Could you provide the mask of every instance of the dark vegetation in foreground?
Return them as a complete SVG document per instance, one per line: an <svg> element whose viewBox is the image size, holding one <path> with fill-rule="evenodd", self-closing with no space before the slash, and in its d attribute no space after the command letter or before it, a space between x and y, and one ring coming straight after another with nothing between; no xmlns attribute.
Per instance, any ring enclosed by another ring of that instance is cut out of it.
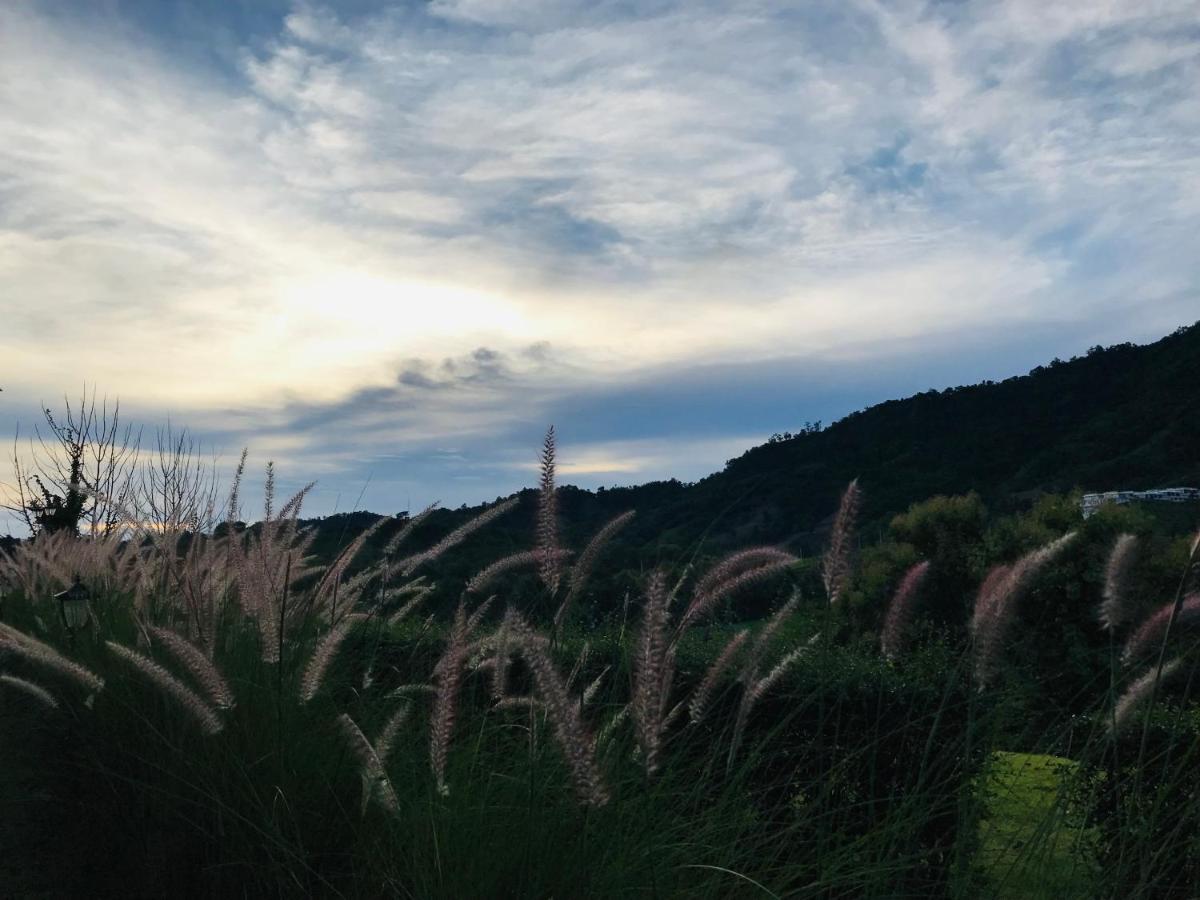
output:
<svg viewBox="0 0 1200 900"><path fill-rule="evenodd" d="M1106 507L1084 523L1073 498L1048 495L1023 514L991 515L979 495L933 498L892 519L884 539L864 546L855 534L862 494L853 482L843 494L821 557L807 560L774 546L751 546L699 564L695 555L630 576L630 590L615 599L593 580L634 518L624 512L578 543L564 530L550 434L525 544L435 591L425 571L438 561L481 551L522 504L506 500L447 534L426 514L403 523L369 566L354 564L377 530L346 541L331 561L317 562L298 518L303 495L275 507L270 484L262 524L239 530L236 486L215 532L85 538L47 533L0 557L7 595L0 616L0 843L5 890L18 896L785 897L1009 897L1028 883L1054 885L1055 896L1190 897L1200 874L1197 714L1197 541L1141 507ZM994 769L1014 751L1062 760L1030 841L996 849ZM91 595L89 625L68 633L51 597L79 574Z"/></svg>

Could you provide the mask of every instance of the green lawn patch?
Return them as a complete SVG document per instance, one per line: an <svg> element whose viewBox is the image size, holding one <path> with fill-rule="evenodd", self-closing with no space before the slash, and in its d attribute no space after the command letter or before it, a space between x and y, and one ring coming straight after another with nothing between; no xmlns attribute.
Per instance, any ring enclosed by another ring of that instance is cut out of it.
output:
<svg viewBox="0 0 1200 900"><path fill-rule="evenodd" d="M1094 856L1095 832L1083 826L1083 810L1068 799L1065 789L1077 764L1061 757L1038 754L995 752L985 782L985 814L981 822L978 860L991 896L1008 900L1083 900L1097 895L1097 868Z"/></svg>

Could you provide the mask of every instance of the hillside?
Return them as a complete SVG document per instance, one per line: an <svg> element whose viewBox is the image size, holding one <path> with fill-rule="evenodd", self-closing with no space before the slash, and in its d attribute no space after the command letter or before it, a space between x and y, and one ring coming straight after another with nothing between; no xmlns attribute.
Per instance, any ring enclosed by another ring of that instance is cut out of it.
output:
<svg viewBox="0 0 1200 900"><path fill-rule="evenodd" d="M1007 507L1042 492L1153 487L1200 482L1200 327L1199 323L1146 346L1122 344L1067 361L1056 360L1025 375L886 402L851 415L824 430L753 448L715 475L697 484L687 500L711 510L736 501L726 527L744 527L776 541L808 528L833 507L838 490L850 479L858 476L867 496L867 519L894 513L929 495L977 491L992 505Z"/></svg>
<svg viewBox="0 0 1200 900"><path fill-rule="evenodd" d="M845 483L857 476L865 492L864 524L868 535L910 504L933 495L977 491L994 509L1012 509L1044 492L1200 484L1200 322L1149 345L1124 344L1091 350L1086 356L1051 363L1007 380L925 393L872 406L824 428L752 448L716 473L690 485L672 481L592 492L564 487L559 504L571 546L622 510L637 509L638 517L619 542L625 562L634 566L681 559L702 535L710 551L736 544L771 542L810 552ZM530 546L533 497L474 540L464 565ZM319 523L322 544L331 548L372 519L366 514L333 517ZM467 510L443 511L427 525L427 540L437 536L471 513Z"/></svg>

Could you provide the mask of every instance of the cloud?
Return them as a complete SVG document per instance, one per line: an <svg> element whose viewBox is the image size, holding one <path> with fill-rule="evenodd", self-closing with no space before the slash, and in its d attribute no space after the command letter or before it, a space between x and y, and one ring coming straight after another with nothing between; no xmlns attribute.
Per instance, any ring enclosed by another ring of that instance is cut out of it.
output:
<svg viewBox="0 0 1200 900"><path fill-rule="evenodd" d="M32 404L88 378L152 414L167 408L224 438L305 435L282 449L332 473L383 452L385 440L420 448L440 429L450 436L524 435L533 423L671 373L751 365L765 384L785 385L795 359L850 379L845 361L890 372L890 346L920 344L924 356L972 371L954 347L983 337L1010 349L1032 330L1054 356L1092 343L1154 337L1193 317L1199 264L1190 249L1200 216L1200 114L1194 101L1200 46L1193 2L833 2L812 4L438 0L430 4L305 2L205 7L45 2L0 10L0 310L5 404ZM718 390L707 441L777 430L738 418L747 398ZM883 398L894 384L881 374L859 394L827 379L831 396ZM636 440L671 440L666 424L647 415ZM612 434L589 433L591 442L633 440L611 416ZM353 433L318 433L353 419Z"/></svg>

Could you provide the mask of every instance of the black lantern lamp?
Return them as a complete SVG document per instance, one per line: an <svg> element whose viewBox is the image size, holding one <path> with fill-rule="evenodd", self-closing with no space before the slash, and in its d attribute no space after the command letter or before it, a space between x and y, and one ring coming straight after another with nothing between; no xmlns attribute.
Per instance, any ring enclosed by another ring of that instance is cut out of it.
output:
<svg viewBox="0 0 1200 900"><path fill-rule="evenodd" d="M62 621L67 630L72 633L86 626L90 617L89 602L90 596L88 591L82 584L77 574L73 583L68 589L54 595L55 599L59 602Z"/></svg>

